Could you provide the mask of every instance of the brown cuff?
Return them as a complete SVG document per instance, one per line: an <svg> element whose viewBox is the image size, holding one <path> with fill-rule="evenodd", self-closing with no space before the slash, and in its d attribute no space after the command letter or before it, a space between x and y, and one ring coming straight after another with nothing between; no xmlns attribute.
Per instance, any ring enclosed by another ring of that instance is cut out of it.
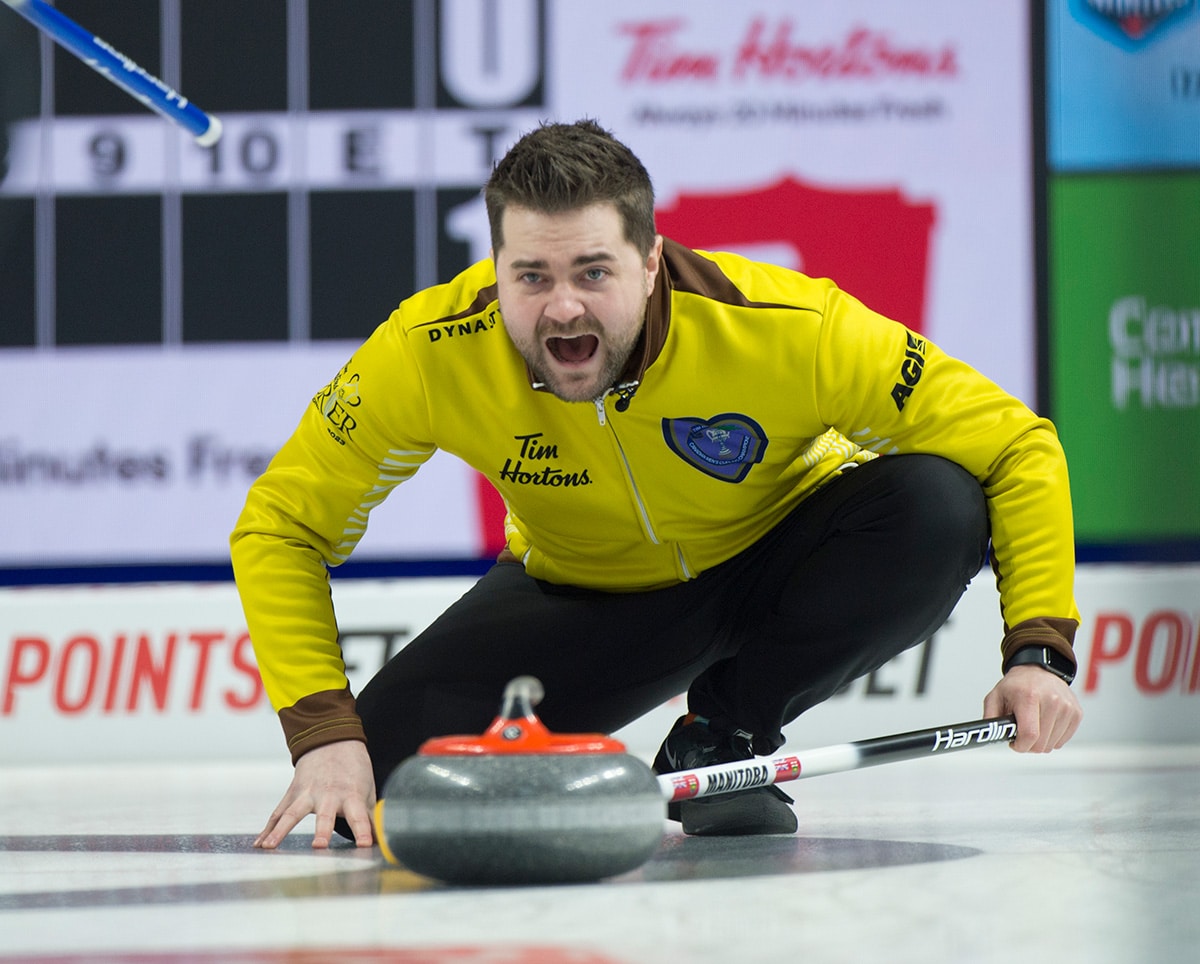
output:
<svg viewBox="0 0 1200 964"><path fill-rule="evenodd" d="M1026 620L1007 630L1001 645L1001 653L1002 665L1018 650L1027 646L1047 646L1069 659L1077 666L1078 662L1073 649L1073 640L1079 624L1076 619L1055 617L1043 617Z"/></svg>
<svg viewBox="0 0 1200 964"><path fill-rule="evenodd" d="M355 709L355 701L348 687L343 690L322 691L305 697L292 706L279 710L279 716L291 755L293 764L305 753L319 746L344 740L366 741L365 733Z"/></svg>

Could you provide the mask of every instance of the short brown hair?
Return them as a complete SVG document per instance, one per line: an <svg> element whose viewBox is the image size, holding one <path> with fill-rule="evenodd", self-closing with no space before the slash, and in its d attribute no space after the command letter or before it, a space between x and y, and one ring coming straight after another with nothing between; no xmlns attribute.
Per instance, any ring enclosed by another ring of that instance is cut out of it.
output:
<svg viewBox="0 0 1200 964"><path fill-rule="evenodd" d="M621 217L625 238L644 256L650 252L656 236L653 187L647 171L631 150L592 120L585 119L572 123L545 123L521 137L496 164L484 190L493 249L497 251L503 246L502 217L509 204L546 214L560 213L599 203L613 203Z"/></svg>

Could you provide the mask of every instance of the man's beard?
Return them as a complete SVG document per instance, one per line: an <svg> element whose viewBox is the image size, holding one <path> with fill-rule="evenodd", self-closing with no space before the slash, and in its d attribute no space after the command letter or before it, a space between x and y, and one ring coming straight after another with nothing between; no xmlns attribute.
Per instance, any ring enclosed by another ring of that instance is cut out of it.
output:
<svg viewBox="0 0 1200 964"><path fill-rule="evenodd" d="M624 371L641 337L641 326L633 327L622 340L614 341L594 318L581 319L579 324L566 330L553 325L553 335L562 336L593 334L598 339L597 352L604 352L604 362L596 377L580 378L554 369L552 364L546 361L547 350L546 343L549 332L538 326L533 345L517 345L518 350L525 359L536 380L559 399L570 402L588 402L600 397L615 386Z"/></svg>

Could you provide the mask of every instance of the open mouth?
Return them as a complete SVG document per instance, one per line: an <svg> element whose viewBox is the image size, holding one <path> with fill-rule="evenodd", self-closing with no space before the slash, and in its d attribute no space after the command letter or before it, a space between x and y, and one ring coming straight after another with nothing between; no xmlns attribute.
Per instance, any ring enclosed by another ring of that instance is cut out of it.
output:
<svg viewBox="0 0 1200 964"><path fill-rule="evenodd" d="M584 363L591 359L598 349L599 341L597 335L588 333L572 336L556 336L546 339L546 347L556 360L563 364L574 365Z"/></svg>

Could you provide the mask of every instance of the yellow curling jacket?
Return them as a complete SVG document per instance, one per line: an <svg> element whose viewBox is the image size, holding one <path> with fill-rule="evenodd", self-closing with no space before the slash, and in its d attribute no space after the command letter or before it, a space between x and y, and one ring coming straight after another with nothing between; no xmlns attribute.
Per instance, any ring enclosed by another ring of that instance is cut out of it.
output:
<svg viewBox="0 0 1200 964"><path fill-rule="evenodd" d="M642 342L617 388L595 403L566 403L532 385L527 367L503 330L491 260L476 264L450 282L407 299L313 399L298 427L251 490L230 542L236 578L267 694L280 715L294 757L322 743L362 736L342 663L326 571L347 559L367 527L368 514L439 448L459 456L493 482L507 504L507 551L541 579L613 591L640 591L690 579L748 547L846 463L904 452L936 453L962 465L981 482L988 499L1006 636L1003 651L1036 642L1069 654L1078 616L1073 599L1073 535L1065 459L1052 425L964 363L943 353L927 339L871 311L832 283L730 254L695 252L667 240Z"/></svg>

